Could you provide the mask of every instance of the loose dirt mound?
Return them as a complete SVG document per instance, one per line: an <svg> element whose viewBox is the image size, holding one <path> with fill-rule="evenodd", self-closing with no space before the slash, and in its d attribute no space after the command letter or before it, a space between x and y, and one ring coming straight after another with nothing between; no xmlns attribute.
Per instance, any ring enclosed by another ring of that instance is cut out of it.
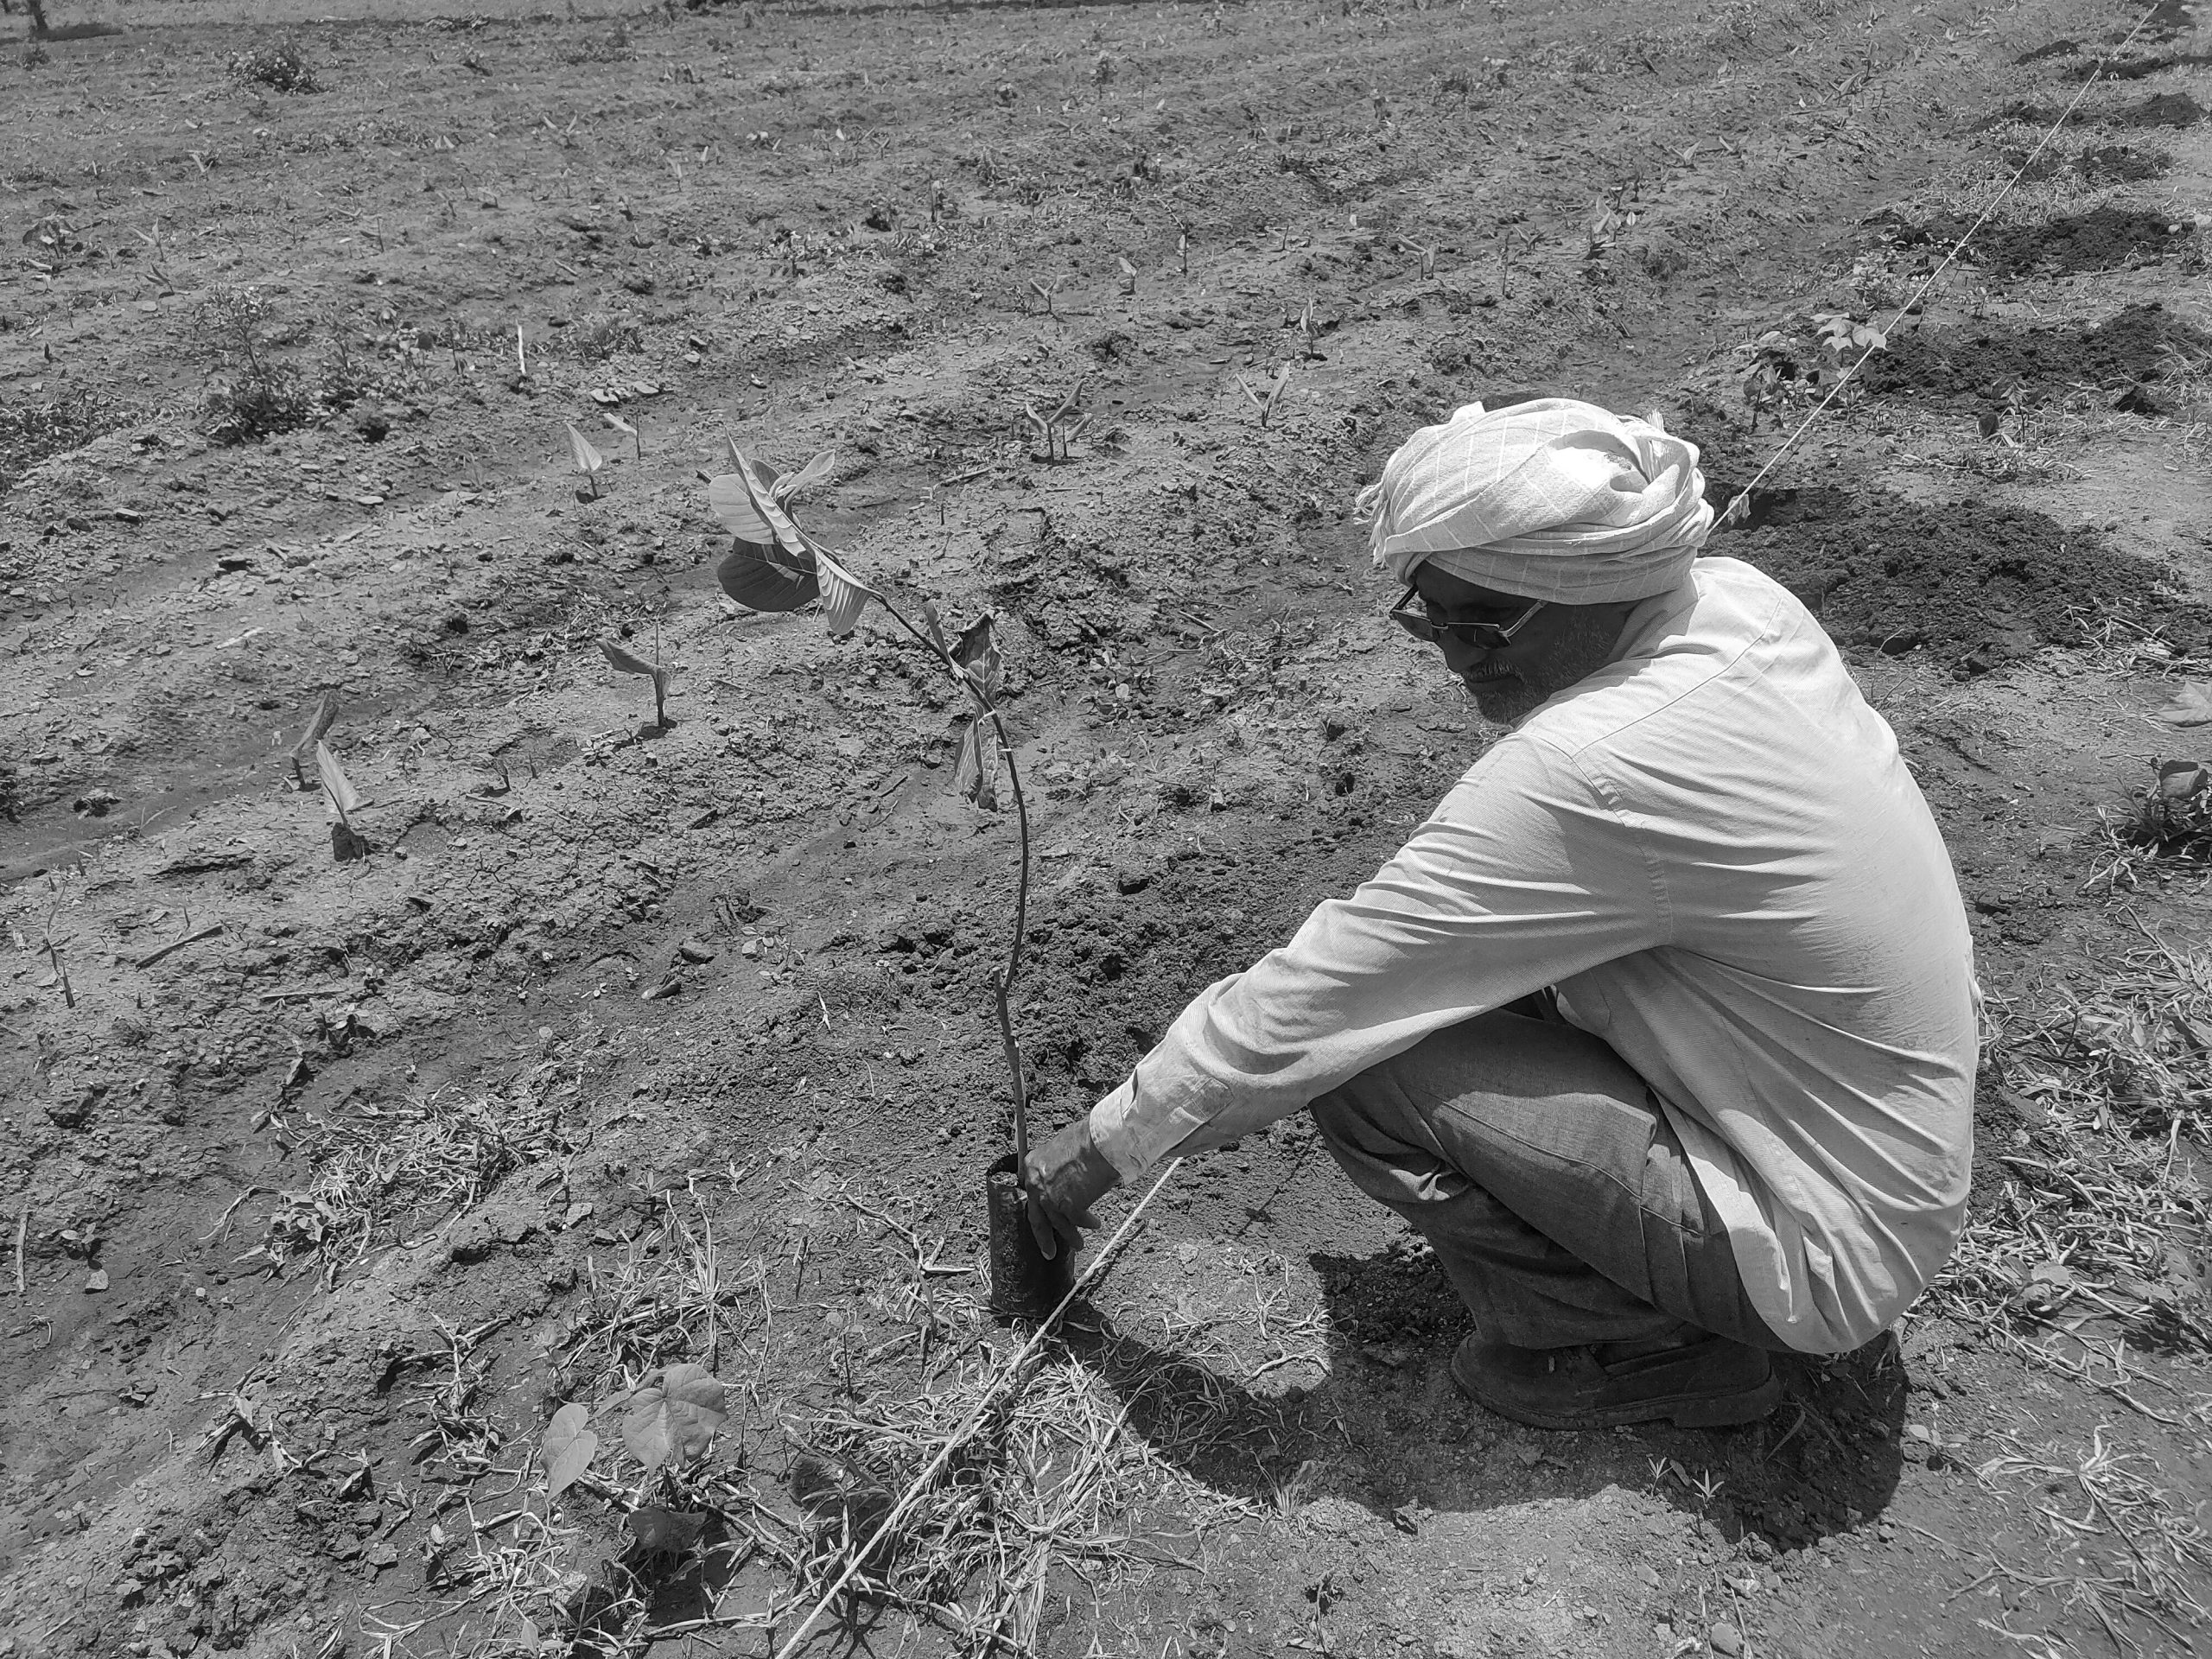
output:
<svg viewBox="0 0 2212 1659"><path fill-rule="evenodd" d="M2092 118L2095 124L2121 128L2190 127L2203 120L2205 110L2186 93L2167 92L2152 95L2139 103L2120 106ZM1974 125L1976 131L2016 124L2048 129L2058 122L2063 113L2063 106L2024 99L2008 101Z"/></svg>
<svg viewBox="0 0 2212 1659"><path fill-rule="evenodd" d="M1973 233L1963 256L1993 276L2006 277L2033 274L2066 275L2125 269L2196 249L2198 238L2194 226L2162 213L2107 207L2033 225L1990 225ZM1946 214L1916 223L1893 220L1892 245L1902 248L1951 246L1973 226L1964 215Z"/></svg>
<svg viewBox="0 0 2212 1659"><path fill-rule="evenodd" d="M1932 401L1999 401L2014 385L2033 399L2080 384L2112 389L2162 378L2180 365L2176 353L2190 360L2212 352L2212 336L2152 304L2129 306L2105 322L2086 330L2072 326L1929 330L1895 339L1888 350L1872 357L1861 372L1859 383L1870 395L1914 397Z"/></svg>
<svg viewBox="0 0 2212 1659"><path fill-rule="evenodd" d="M1745 559L1768 571L1804 601L1841 645L1873 648L1892 656L1923 648L1948 660L1962 678L2026 655L2043 644L2085 644L2087 622L2105 610L2160 628L2183 650L2202 652L2211 620L2201 607L2175 604L2166 594L2158 569L2108 549L2093 530L2065 527L2038 512L1970 499L1941 504L1914 503L1885 493L1822 487L1754 493L1750 527L1715 537L1712 551ZM1723 505L1735 486L1709 482L1707 498Z"/></svg>
<svg viewBox="0 0 2212 1659"><path fill-rule="evenodd" d="M2104 125L2142 128L2160 127L2187 128L2203 121L2206 111L2187 93L2166 92L2151 96L2137 105L2128 105L2107 116Z"/></svg>

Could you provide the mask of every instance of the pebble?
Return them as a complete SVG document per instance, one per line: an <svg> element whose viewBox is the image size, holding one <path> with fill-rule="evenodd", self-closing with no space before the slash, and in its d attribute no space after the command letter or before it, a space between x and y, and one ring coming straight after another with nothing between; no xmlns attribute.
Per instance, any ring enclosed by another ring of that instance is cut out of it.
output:
<svg viewBox="0 0 2212 1659"><path fill-rule="evenodd" d="M1656 1569L1647 1563L1638 1563L1635 1569L1637 1577L1647 1588L1656 1588L1660 1583L1660 1578Z"/></svg>
<svg viewBox="0 0 2212 1659"><path fill-rule="evenodd" d="M1714 1651L1724 1656L1734 1656L1742 1652L1743 1641L1740 1632L1732 1622L1723 1620L1713 1624L1708 1633L1708 1640Z"/></svg>

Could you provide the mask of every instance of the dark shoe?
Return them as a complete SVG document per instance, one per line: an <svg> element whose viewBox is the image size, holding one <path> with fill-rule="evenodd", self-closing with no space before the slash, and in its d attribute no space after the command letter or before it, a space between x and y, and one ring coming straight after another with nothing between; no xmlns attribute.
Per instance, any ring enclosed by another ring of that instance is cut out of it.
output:
<svg viewBox="0 0 2212 1659"><path fill-rule="evenodd" d="M1524 1349L1471 1335L1456 1350L1450 1370L1461 1391L1495 1412L1526 1425L1553 1429L1590 1429L1667 1419L1683 1427L1710 1427L1747 1423L1764 1416L1780 1401L1782 1390L1766 1351L1716 1336L1701 1334L1653 1351L1636 1352L1630 1344L1584 1345L1548 1350Z"/></svg>

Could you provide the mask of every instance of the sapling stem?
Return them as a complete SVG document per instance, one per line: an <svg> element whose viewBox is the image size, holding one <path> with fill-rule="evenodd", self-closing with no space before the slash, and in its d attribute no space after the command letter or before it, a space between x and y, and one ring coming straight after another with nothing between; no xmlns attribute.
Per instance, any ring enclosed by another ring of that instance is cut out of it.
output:
<svg viewBox="0 0 2212 1659"><path fill-rule="evenodd" d="M1032 857L1029 822L1025 795L1008 734L997 706L946 647L915 625L879 589L875 595L881 607L906 633L934 655L957 681L980 715L989 721L1014 798L1019 837L1020 858L1015 912L1005 964L994 981L995 1005L1007 1066L1013 1105L1013 1129L1017 1167L1027 1152L1027 1090L1021 1055L1011 1021L1010 996L1020 969L1025 942Z"/></svg>

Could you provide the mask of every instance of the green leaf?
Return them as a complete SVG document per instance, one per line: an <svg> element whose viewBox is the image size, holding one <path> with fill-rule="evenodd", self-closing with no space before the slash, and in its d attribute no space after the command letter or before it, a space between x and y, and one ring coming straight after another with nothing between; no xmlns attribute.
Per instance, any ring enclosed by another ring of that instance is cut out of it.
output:
<svg viewBox="0 0 2212 1659"><path fill-rule="evenodd" d="M658 679L662 671L656 665L648 663L613 642L602 640L599 643L601 651L612 666L620 671Z"/></svg>
<svg viewBox="0 0 2212 1659"><path fill-rule="evenodd" d="M811 487L829 478L835 469L836 450L825 450L816 454L797 473L786 475L774 481L770 491L772 499L779 506L800 491Z"/></svg>
<svg viewBox="0 0 2212 1659"><path fill-rule="evenodd" d="M704 1454L726 1416L724 1385L702 1365L684 1363L649 1372L639 1386L626 1396L623 1433L626 1446L651 1471L671 1463L690 1464Z"/></svg>
<svg viewBox="0 0 2212 1659"><path fill-rule="evenodd" d="M854 631L869 600L878 597L874 590L851 575L824 550L814 549L823 605L823 615L829 632L834 638L842 638Z"/></svg>
<svg viewBox="0 0 2212 1659"><path fill-rule="evenodd" d="M1003 683L1002 662L992 617L988 613L964 630L951 654L987 702L995 701Z"/></svg>
<svg viewBox="0 0 2212 1659"><path fill-rule="evenodd" d="M702 1533L708 1517L704 1514L676 1512L657 1505L645 1505L632 1510L625 1519L625 1524L631 1532L638 1548L648 1554L676 1554L689 1548Z"/></svg>
<svg viewBox="0 0 2212 1659"><path fill-rule="evenodd" d="M2189 801L2204 791L2209 783L2212 783L2212 770L2202 760L2169 760L2157 766L2160 795L2170 802L2178 803Z"/></svg>
<svg viewBox="0 0 2212 1659"><path fill-rule="evenodd" d="M326 690L321 695L300 738L289 753L295 758L304 758L326 734L334 721L340 708L335 692Z"/></svg>
<svg viewBox="0 0 2212 1659"><path fill-rule="evenodd" d="M548 1503L553 1500L587 1470L597 1449L598 1437L589 1427L589 1408L573 1402L562 1407L550 1422L543 1436L543 1451L546 1469Z"/></svg>
<svg viewBox="0 0 2212 1659"><path fill-rule="evenodd" d="M811 563L803 569L782 561L772 546L741 539L716 567L716 579L724 592L735 602L759 612L782 613L792 612L821 597L820 582Z"/></svg>
<svg viewBox="0 0 2212 1659"><path fill-rule="evenodd" d="M335 757L325 744L318 740L315 747L317 771L332 806L342 820L360 808L362 801Z"/></svg>
<svg viewBox="0 0 2212 1659"><path fill-rule="evenodd" d="M596 473L603 465L603 457L572 423L566 426L574 462L580 472L588 474Z"/></svg>
<svg viewBox="0 0 2212 1659"><path fill-rule="evenodd" d="M737 471L732 475L737 479L751 512L768 532L766 539L798 563L810 563L810 544L776 499L777 474L749 458L731 441L728 447ZM740 539L755 539L734 528ZM713 484L720 480L709 482L710 504L714 499Z"/></svg>

